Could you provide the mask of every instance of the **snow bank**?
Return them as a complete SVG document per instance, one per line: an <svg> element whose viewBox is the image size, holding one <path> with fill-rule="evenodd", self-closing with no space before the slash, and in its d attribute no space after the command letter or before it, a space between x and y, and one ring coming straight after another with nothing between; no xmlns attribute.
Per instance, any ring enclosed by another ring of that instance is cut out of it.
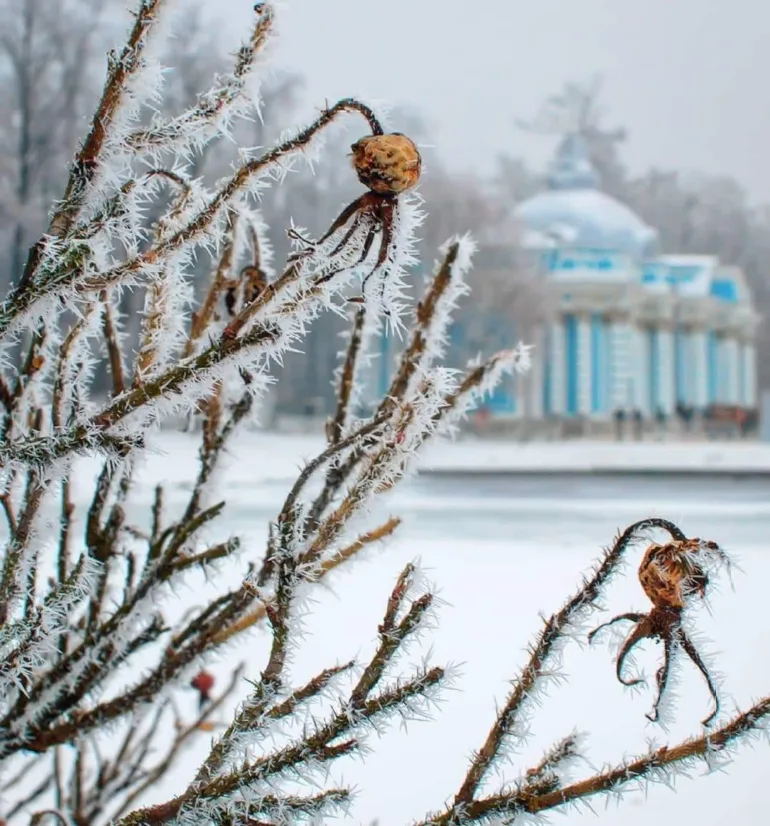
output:
<svg viewBox="0 0 770 826"><path fill-rule="evenodd" d="M423 472L453 473L547 472L679 472L722 473L770 473L770 444L752 442L730 443L696 442L668 443L617 443L582 441L578 442L519 443L475 440L446 444L434 444L425 452L421 467Z"/></svg>
<svg viewBox="0 0 770 826"><path fill-rule="evenodd" d="M752 442L740 443L616 443L587 441L528 443L463 439L456 442L440 441L427 446L420 461L420 472L426 474L493 474L506 473L667 472L713 474L770 474L770 444ZM274 483L285 493L303 464L325 448L324 436L251 431L243 433L231 447L223 462L222 477L227 489L247 488L256 483ZM163 431L154 435L150 455L146 457L138 477L138 486L150 488L160 480L181 489L193 484L197 471L197 453L200 436L173 431ZM97 475L100 464L92 459L81 462L80 471Z"/></svg>

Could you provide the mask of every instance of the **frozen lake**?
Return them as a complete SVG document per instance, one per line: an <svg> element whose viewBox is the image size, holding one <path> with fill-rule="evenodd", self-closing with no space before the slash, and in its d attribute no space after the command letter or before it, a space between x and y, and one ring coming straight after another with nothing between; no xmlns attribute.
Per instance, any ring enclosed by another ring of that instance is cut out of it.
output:
<svg viewBox="0 0 770 826"><path fill-rule="evenodd" d="M392 541L330 576L316 591L316 603L292 671L298 684L321 668L370 651L391 585L405 563L419 557L447 604L440 610L440 626L424 646L433 645L433 661L463 663L462 676L432 722L410 723L407 732L395 726L370 743L374 752L361 761L349 760L336 766L331 776L357 785L354 823L405 824L439 807L456 789L464 773L468 753L482 743L510 679L525 660L524 650L541 625L537 614L557 610L605 545L625 526L647 516L663 516L678 523L687 534L716 540L735 555L743 570L735 575L735 591L726 583L696 620L724 680L724 713L770 692L770 630L764 614L770 570L770 485L765 481L708 478L659 480L558 477L533 479L422 476L409 480L361 524L371 528L390 512L405 519ZM597 768L646 750L650 737L660 744L702 733L699 722L710 710L708 693L692 667L682 670L676 719L668 734L645 719L654 697L649 681L640 692L624 688L615 680L613 651L605 641L589 649L571 644L563 662L568 683L551 687L544 706L531 715L532 737L501 773L510 780L537 761L546 747L575 729L588 733L585 757ZM677 782L677 792L660 787L630 794L620 806L593 800L596 815L570 811L556 822L630 826L698 824L702 826L766 826L767 816L762 784L770 768L770 746L762 742L754 749L744 745L728 772ZM313 455L306 442L284 442L267 455L243 448L222 477L222 495L229 502L219 530L243 536L249 555L262 554L267 520L276 516L302 457ZM173 439L163 445L174 455L151 460L139 491L137 508L148 502L153 483L167 480L170 504L182 502L192 476L194 456ZM617 612L649 608L635 575L642 548L631 554L629 572L610 587L607 613L596 614L596 626ZM245 658L252 676L257 676L266 655L266 635L259 631L241 639L212 670L223 678L230 664ZM205 740L161 791L170 796L195 772ZM648 642L636 662L650 682L659 662L657 648ZM180 602L190 605L204 598L198 587L179 591ZM591 772L578 766L575 780ZM422 653L416 647L410 658L417 663Z"/></svg>
<svg viewBox="0 0 770 826"><path fill-rule="evenodd" d="M597 547L610 541L618 529L647 516L663 516L681 524L686 532L717 538L734 546L736 542L761 543L770 525L770 478L754 477L635 477L551 475L530 478L457 474L413 477L402 483L387 500L387 508L380 503L374 514L402 516L406 523L400 532L406 541L422 538L474 538L478 540L552 541L558 536L582 535L585 545ZM293 480L280 477L248 482L249 495L244 497L245 479L237 470L232 477L226 473L221 481L222 498L228 500L228 512L238 521L264 521L275 517ZM180 496L191 487L189 481L174 482L172 489Z"/></svg>

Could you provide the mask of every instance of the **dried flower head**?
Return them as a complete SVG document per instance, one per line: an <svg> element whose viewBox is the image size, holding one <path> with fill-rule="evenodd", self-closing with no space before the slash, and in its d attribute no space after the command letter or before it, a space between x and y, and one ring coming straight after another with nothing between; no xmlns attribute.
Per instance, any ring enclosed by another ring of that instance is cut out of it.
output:
<svg viewBox="0 0 770 826"><path fill-rule="evenodd" d="M329 253L332 260L354 243L360 251L354 261L347 263L345 267L358 266L367 260L377 236L381 234L375 265L363 281L363 288L374 273L385 266L395 237L394 229L398 204L398 196L415 186L419 180L421 169L421 157L413 141L401 133L388 133L364 137L352 145L353 165L359 179L369 190L354 201L343 210L325 234L316 242L309 241L293 230L289 235L309 247L302 255L325 243L336 233L347 227L341 239ZM333 270L324 277L330 279L337 270ZM364 298L350 299L361 304Z"/></svg>
<svg viewBox="0 0 770 826"><path fill-rule="evenodd" d="M684 608L688 599L695 594L704 598L709 580L704 568L698 561L705 547L711 550L717 550L718 546L713 542L705 543L698 539L674 540L661 545L655 543L649 546L640 565L638 574L640 582L647 596L656 607Z"/></svg>
<svg viewBox="0 0 770 826"><path fill-rule="evenodd" d="M639 568L639 580L646 594L653 604L652 610L646 614L631 612L622 614L595 629L589 636L589 644L599 631L621 621L631 621L636 625L623 644L616 660L617 679L624 685L631 686L641 683L641 679L624 679L623 668L626 658L639 643L648 638L661 640L664 645L664 661L656 676L658 692L652 711L646 716L653 722L659 720L659 707L669 679L672 655L681 647L703 675L715 704L714 712L702 722L708 726L719 713L719 700L714 683L700 655L682 626L683 614L693 596L704 598L710 581L704 566L709 556L725 561L725 556L717 544L695 538L670 541L662 545L653 544L648 547Z"/></svg>
<svg viewBox="0 0 770 826"><path fill-rule="evenodd" d="M373 192L383 195L394 195L407 191L416 185L419 180L421 172L421 156L413 141L401 133L366 136L352 145L353 165L361 183Z"/></svg>

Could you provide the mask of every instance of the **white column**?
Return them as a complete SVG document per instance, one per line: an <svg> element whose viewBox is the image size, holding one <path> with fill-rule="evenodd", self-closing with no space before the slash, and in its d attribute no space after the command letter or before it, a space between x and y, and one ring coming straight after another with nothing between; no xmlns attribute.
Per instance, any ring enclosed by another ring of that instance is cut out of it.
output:
<svg viewBox="0 0 770 826"><path fill-rule="evenodd" d="M717 340L717 402L720 404L728 404L730 392L730 380L729 373L730 369L728 340L720 336Z"/></svg>
<svg viewBox="0 0 770 826"><path fill-rule="evenodd" d="M556 415L564 414L565 407L565 339L563 323L559 321L551 326L550 333L550 365L551 369L550 382L550 402L551 412Z"/></svg>
<svg viewBox="0 0 770 826"><path fill-rule="evenodd" d="M628 395L629 403L634 410L641 410L643 414L649 406L647 401L649 394L647 390L647 372L648 368L647 347L644 329L635 322L630 324L628 328L629 344L629 364L631 380Z"/></svg>
<svg viewBox="0 0 770 826"><path fill-rule="evenodd" d="M625 320L613 320L609 325L608 333L610 344L610 412L620 408L627 409L634 401L630 398L631 374L631 335L629 323Z"/></svg>
<svg viewBox="0 0 770 826"><path fill-rule="evenodd" d="M742 404L748 408L752 408L756 406L757 400L757 381L756 352L755 345L751 342L744 342L741 349L741 366L743 378L742 386L743 388L743 395Z"/></svg>
<svg viewBox="0 0 770 826"><path fill-rule="evenodd" d="M643 413L646 408L647 386L647 374L646 370L647 360L645 353L646 349L644 330L635 323L630 323L627 328L628 350L628 377L626 397L628 406L634 410L642 410Z"/></svg>
<svg viewBox="0 0 770 826"><path fill-rule="evenodd" d="M653 357L652 350L653 342L648 328L636 326L637 348L637 379L635 383L635 407L641 410L644 416L652 415L651 402L651 382L655 379L652 375Z"/></svg>
<svg viewBox="0 0 770 826"><path fill-rule="evenodd" d="M691 393L689 401L698 409L704 409L708 402L708 383L707 372L708 368L707 339L706 331L700 330L695 330L690 333L690 352L689 371L691 378Z"/></svg>
<svg viewBox="0 0 770 826"><path fill-rule="evenodd" d="M726 355L726 360L728 368L727 387L727 403L731 405L737 405L741 403L740 394L740 379L741 363L739 343L734 337L730 337L725 341Z"/></svg>
<svg viewBox="0 0 770 826"><path fill-rule="evenodd" d="M592 390L592 340L590 318L580 315L577 320L577 374L578 414L590 416L591 412Z"/></svg>
<svg viewBox="0 0 770 826"><path fill-rule="evenodd" d="M692 329L686 329L682 334L682 340L684 372L683 380L684 398L684 403L689 406L695 406L696 390L695 364L696 358L694 340L694 335Z"/></svg>
<svg viewBox="0 0 770 826"><path fill-rule="evenodd" d="M688 375L687 367L689 358L688 341L687 331L682 327L677 325L673 330L674 382L675 391L674 396L675 405L681 403L686 405L689 401L688 396L688 383L687 379Z"/></svg>
<svg viewBox="0 0 770 826"><path fill-rule="evenodd" d="M636 380L634 384L635 390L635 408L640 409L643 415L648 415L650 411L650 389L649 384L650 380L651 358L649 336L646 329L636 324L634 329L637 343L636 358Z"/></svg>
<svg viewBox="0 0 770 826"><path fill-rule="evenodd" d="M674 349L674 335L673 330L667 327L661 327L658 332L658 354L658 385L657 392L659 405L668 417L673 413L676 401L675 396L675 372Z"/></svg>
<svg viewBox="0 0 770 826"><path fill-rule="evenodd" d="M599 323L598 344L598 351L596 355L597 373L595 390L598 391L599 409L596 414L600 418L607 418L610 412L609 380L610 380L609 367L610 353L609 326L606 318L602 318Z"/></svg>

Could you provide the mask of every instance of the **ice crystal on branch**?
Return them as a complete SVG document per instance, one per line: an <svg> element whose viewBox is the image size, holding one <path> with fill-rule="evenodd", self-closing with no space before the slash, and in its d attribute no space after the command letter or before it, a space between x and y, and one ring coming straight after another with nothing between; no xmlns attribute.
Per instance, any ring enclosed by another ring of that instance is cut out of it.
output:
<svg viewBox="0 0 770 826"><path fill-rule="evenodd" d="M366 753L369 735L398 720L427 719L456 671L423 658L410 668L402 665L435 626L439 600L414 563L397 576L368 657L332 664L302 682L291 671L315 587L331 572L393 535L401 520L370 523L371 505L414 470L425 443L450 432L507 375L528 369L531 350L516 342L457 371L443 365L451 322L476 248L468 235L448 239L416 305L410 301L415 234L424 215L417 191L423 159L411 138L385 129L372 107L348 98L325 107L315 120L264 149L243 151L227 176L213 185L196 174L195 159L215 141L233 136L236 123L260 113L255 96L275 20L273 7L258 2L252 32L235 57L234 66L178 116L163 110L162 44L176 10L172 0L140 0L124 49L110 56L105 88L46 232L31 249L23 272L0 309L0 503L6 527L0 566L0 740L0 819L98 824L273 824L322 821L351 807L351 789L329 782L329 769L342 757ZM665 520L644 520L625 531L569 600L547 621L451 803L423 823L467 823L527 818L638 782L658 780L698 759L715 760L739 739L760 729L770 709L767 699L701 738L658 749L580 780L582 736L565 732L530 769L515 765L511 780L490 791L490 779L527 735L566 645L585 636L588 620L636 538L651 528L668 532L668 545L652 545L643 563L645 588L656 606L626 647L646 635L663 637L667 661L680 646L715 686L693 649L688 600L704 593L724 556L713 544L692 540ZM324 311L351 317L324 449L301 470L272 523L261 561L244 537L230 535L218 484L225 455L254 416L284 354L300 349L310 325ZM282 182L295 160L336 164L321 151L323 135L343 117L360 124L349 171L365 188L327 228L284 227L294 244L286 262L274 262L259 196ZM142 462L156 446L155 430L172 416L181 416L199 451L188 500L173 513L159 484L144 519L136 487ZM386 393L361 417L362 370L385 326L403 333L404 344ZM229 681L214 676L211 663L238 637L258 625L270 639L265 661L236 667ZM163 801L159 788L187 750L195 755L197 770L191 783ZM128 338L124 298L128 290L140 291L137 347ZM203 604L187 605L179 598L201 583L209 590ZM197 691L197 710L192 720L180 710L180 694ZM96 457L96 475L87 481L75 459L84 453ZM108 392L96 392L99 375L107 380ZM229 724L218 720L238 701ZM201 733L215 735L204 749Z"/></svg>

